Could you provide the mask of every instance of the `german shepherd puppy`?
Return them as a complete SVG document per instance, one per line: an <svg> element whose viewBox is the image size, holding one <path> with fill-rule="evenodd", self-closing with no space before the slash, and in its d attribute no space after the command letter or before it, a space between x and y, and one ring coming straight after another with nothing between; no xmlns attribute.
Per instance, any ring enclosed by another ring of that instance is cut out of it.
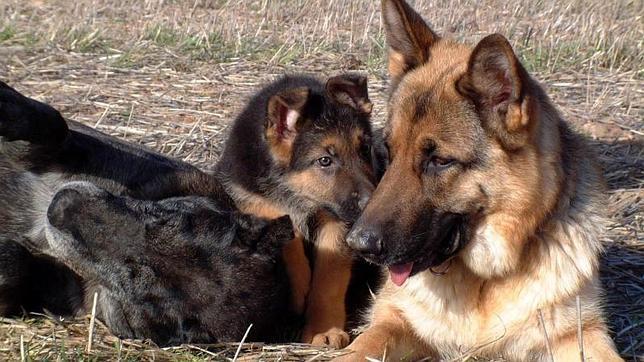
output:
<svg viewBox="0 0 644 362"><path fill-rule="evenodd" d="M0 81L0 177L3 187L0 191L0 312L4 315L26 310L47 310L59 315L73 315L86 308L84 297L99 289L98 315L113 332L123 337L151 338L161 344L219 340L239 340L249 323L258 323L259 332L282 314L279 307L288 304L288 284L281 258L281 245L293 238L291 221L282 219L272 223L239 213L219 181L191 166L125 143L74 122L67 122L52 107L25 97ZM101 188L86 183L69 185L67 181L90 181ZM132 198L162 201L141 201Z"/></svg>
<svg viewBox="0 0 644 362"><path fill-rule="evenodd" d="M351 275L352 257L345 243L346 227L357 219L375 187L376 177L370 120L372 105L368 97L366 78L358 75L342 75L328 79L326 84L308 76L287 76L269 85L252 98L234 123L216 172L242 211L264 218L276 218L287 214L293 220L298 237L285 248L285 258L293 290L293 301L296 311L306 310L306 321L302 336L302 342L343 347L350 341L344 327L346 318L345 297ZM306 257L302 239L311 240L314 246L312 273Z"/></svg>
<svg viewBox="0 0 644 362"><path fill-rule="evenodd" d="M365 356L394 360L425 357L450 359L465 355L500 357L513 361L620 361L601 312L601 290L598 274L599 255L602 249L600 238L604 224L601 174L581 137L570 130L538 83L528 74L503 36L496 34L485 37L474 48L438 36L404 0L383 0L382 8L389 49L389 71L393 84L385 133L390 163L370 201L348 236L348 244L368 260L387 267L390 277L375 299L366 330L347 348L356 352L343 358L363 361Z"/></svg>

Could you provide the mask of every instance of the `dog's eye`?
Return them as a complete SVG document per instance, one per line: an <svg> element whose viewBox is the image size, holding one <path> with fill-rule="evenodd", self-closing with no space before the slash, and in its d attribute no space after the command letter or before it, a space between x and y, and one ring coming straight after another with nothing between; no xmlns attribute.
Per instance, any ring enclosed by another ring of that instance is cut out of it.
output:
<svg viewBox="0 0 644 362"><path fill-rule="evenodd" d="M439 157L433 156L430 160L432 163L439 167L443 167L451 165L454 161L453 159L447 159Z"/></svg>
<svg viewBox="0 0 644 362"><path fill-rule="evenodd" d="M433 156L428 159L430 160L425 161L424 169L426 173L436 172L444 170L455 164L455 160L453 159L444 158L436 156Z"/></svg>
<svg viewBox="0 0 644 362"><path fill-rule="evenodd" d="M317 162L321 167L326 167L330 166L333 162L334 161L330 158L332 157L325 156L318 159Z"/></svg>

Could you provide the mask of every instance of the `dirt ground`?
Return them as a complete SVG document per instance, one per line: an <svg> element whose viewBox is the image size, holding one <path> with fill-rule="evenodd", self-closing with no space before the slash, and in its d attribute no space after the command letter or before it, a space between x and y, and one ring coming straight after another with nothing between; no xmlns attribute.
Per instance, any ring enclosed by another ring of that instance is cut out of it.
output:
<svg viewBox="0 0 644 362"><path fill-rule="evenodd" d="M368 73L370 94L375 106L374 123L384 122L387 85L384 36L380 16L380 2L371 0L103 0L1 0L0 5L0 79L28 95L57 107L68 118L77 120L103 131L209 169L218 158L226 128L254 89L286 72L307 72L322 77L349 70ZM644 43L644 6L642 0L552 0L507 2L499 0L416 1L412 2L439 33L472 42L492 32L501 32L511 40L527 68L542 82L569 122L591 139L604 166L610 202L605 208L614 222L605 236L606 248L601 270L606 292L606 310L617 346L625 359L635 361L644 356ZM94 335L92 352L86 354L89 318L67 321L28 316L22 319L0 319L0 359L121 360L224 360L233 359L238 345L184 346L162 350L144 341L119 341L99 324ZM244 345L237 360L327 360L337 352L300 345Z"/></svg>

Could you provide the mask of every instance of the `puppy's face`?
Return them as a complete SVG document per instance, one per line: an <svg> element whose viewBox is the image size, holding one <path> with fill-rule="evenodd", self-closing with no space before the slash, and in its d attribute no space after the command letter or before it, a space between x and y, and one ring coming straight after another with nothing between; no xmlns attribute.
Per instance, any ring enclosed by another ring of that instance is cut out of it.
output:
<svg viewBox="0 0 644 362"><path fill-rule="evenodd" d="M54 197L49 208L47 238L55 257L67 265L101 291L99 315L114 332L125 337L150 338L162 344L215 339L234 339L241 328L246 328L247 316L236 315L244 326L223 323L228 330L223 331L218 309L226 308L223 303L237 304L257 313L263 313L270 304L280 304L280 279L284 278L280 258L282 245L294 236L288 217L271 222L239 214L218 204L213 200L201 197L182 197L153 202L115 196L88 183L71 183L63 187ZM276 300L268 302L264 299L272 297ZM245 298L234 297L243 294Z"/></svg>
<svg viewBox="0 0 644 362"><path fill-rule="evenodd" d="M323 94L305 87L290 89L273 96L268 103L268 120L266 124L266 136L273 159L284 168L284 179L289 188L299 197L309 200L319 207L327 209L346 221L351 222L357 219L374 189L375 177L372 149L372 137L369 118L372 107L367 95L366 78L346 75L329 79Z"/></svg>

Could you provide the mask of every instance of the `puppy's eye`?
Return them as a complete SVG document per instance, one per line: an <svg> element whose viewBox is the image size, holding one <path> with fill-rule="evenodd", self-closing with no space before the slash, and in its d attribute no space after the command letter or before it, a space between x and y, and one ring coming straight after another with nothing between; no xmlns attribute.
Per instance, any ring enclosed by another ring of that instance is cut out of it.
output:
<svg viewBox="0 0 644 362"><path fill-rule="evenodd" d="M321 167L329 167L333 162L334 161L330 158L332 157L325 156L318 159L317 162Z"/></svg>

